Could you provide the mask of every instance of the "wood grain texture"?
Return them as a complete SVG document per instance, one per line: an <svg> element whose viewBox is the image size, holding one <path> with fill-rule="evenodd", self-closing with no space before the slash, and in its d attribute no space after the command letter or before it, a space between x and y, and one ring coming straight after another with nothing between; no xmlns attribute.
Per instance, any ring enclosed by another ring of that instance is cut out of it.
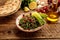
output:
<svg viewBox="0 0 60 40"><path fill-rule="evenodd" d="M0 39L24 39L37 38L60 38L60 23L52 24L47 24L43 26L45 27L40 30L36 32L30 33L26 33L21 31L17 29L16 24L15 22L17 17L21 14L24 13L22 10L19 10L17 13L6 17L0 18Z"/></svg>
<svg viewBox="0 0 60 40"><path fill-rule="evenodd" d="M6 17L1 17L0 20L0 39L24 39L37 38L60 38L60 17L58 23L54 24L48 24L44 25L44 26L45 27L40 30L36 32L30 33L26 33L19 30L18 29L16 26L16 22L15 24L16 19L20 14L25 13L21 10L17 10L19 11L14 14ZM47 0L44 0L45 1ZM41 1L42 1L42 0L41 0Z"/></svg>

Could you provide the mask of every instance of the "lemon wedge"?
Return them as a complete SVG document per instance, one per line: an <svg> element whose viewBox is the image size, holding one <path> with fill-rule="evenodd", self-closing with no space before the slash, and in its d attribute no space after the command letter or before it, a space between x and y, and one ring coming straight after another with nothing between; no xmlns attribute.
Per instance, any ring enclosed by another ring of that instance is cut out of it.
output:
<svg viewBox="0 0 60 40"><path fill-rule="evenodd" d="M30 10L28 7L24 7L24 11L26 12Z"/></svg>
<svg viewBox="0 0 60 40"><path fill-rule="evenodd" d="M37 3L33 1L33 3L32 1L29 5L29 8L32 10L36 8L37 7Z"/></svg>
<svg viewBox="0 0 60 40"><path fill-rule="evenodd" d="M47 18L48 21L55 22L59 20L57 19L52 19L48 17Z"/></svg>

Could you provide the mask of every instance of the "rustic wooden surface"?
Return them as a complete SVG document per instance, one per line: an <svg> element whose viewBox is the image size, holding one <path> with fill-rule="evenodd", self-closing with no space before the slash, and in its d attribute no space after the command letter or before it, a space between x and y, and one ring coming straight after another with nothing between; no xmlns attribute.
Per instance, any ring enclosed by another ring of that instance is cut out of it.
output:
<svg viewBox="0 0 60 40"><path fill-rule="evenodd" d="M60 38L60 23L52 24L47 24L44 26L45 27L40 30L36 32L30 33L26 33L19 30L18 29L16 26L15 22L17 17L18 16L22 13L25 13L21 10L20 10L15 14L11 15L7 17L0 18L0 39L23 39L36 38Z"/></svg>
<svg viewBox="0 0 60 40"><path fill-rule="evenodd" d="M19 11L14 14L6 17L1 17L0 20L0 39L24 39L37 38L60 38L60 20L58 23L54 24L47 24L44 26L45 27L40 30L36 32L30 33L26 33L19 30L18 29L16 26L16 22L15 24L16 19L20 14L25 13L21 10L17 10ZM45 1L46 1L47 0L45 0Z"/></svg>

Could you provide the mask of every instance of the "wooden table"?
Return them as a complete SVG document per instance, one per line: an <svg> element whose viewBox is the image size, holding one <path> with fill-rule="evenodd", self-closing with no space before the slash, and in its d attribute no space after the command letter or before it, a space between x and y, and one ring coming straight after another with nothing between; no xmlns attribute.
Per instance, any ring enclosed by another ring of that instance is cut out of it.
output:
<svg viewBox="0 0 60 40"><path fill-rule="evenodd" d="M15 14L5 17L0 18L0 39L24 39L37 38L60 38L60 22L59 22L55 24L47 24L44 26L45 27L40 30L36 32L30 33L23 32L19 30L18 29L16 26L16 22L15 24L16 19L20 14L25 13L21 10L18 10ZM45 0L45 1L46 1L47 0ZM60 20L60 19L59 18L59 20Z"/></svg>

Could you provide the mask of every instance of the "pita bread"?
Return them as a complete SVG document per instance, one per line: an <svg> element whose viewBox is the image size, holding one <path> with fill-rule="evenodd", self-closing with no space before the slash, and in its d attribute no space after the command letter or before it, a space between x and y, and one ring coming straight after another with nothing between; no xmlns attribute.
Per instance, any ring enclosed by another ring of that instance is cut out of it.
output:
<svg viewBox="0 0 60 40"><path fill-rule="evenodd" d="M14 13L19 9L21 4L21 0L5 0L7 1L3 0L4 1L6 1L2 3L0 2L1 3L0 6L0 18L2 16L6 16L10 15ZM1 4L2 4L2 5L1 6Z"/></svg>

